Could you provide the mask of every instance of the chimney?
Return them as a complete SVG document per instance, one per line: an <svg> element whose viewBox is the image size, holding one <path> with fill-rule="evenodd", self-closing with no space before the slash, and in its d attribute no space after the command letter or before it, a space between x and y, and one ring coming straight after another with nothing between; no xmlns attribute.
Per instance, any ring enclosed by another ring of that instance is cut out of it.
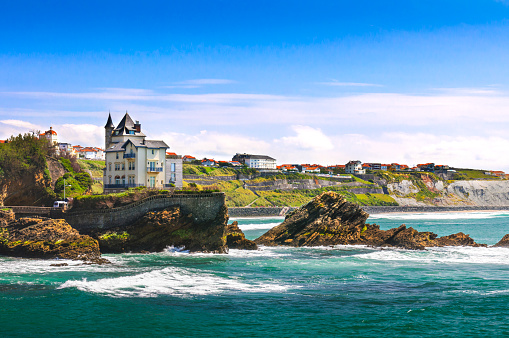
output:
<svg viewBox="0 0 509 338"><path fill-rule="evenodd" d="M137 132L141 132L141 125L137 119L134 126L136 131Z"/></svg>

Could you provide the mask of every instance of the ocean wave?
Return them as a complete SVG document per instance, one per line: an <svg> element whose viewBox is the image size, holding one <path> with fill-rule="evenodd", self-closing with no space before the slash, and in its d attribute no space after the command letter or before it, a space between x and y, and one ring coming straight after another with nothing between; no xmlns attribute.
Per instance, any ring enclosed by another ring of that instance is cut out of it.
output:
<svg viewBox="0 0 509 338"><path fill-rule="evenodd" d="M490 219L500 217L505 217L509 216L509 213L506 211L501 212L501 211L494 212L492 211L474 212L466 211L464 212L439 212L417 213L396 213L378 214L370 215L368 222L372 220L382 219L397 220L445 220L468 219Z"/></svg>
<svg viewBox="0 0 509 338"><path fill-rule="evenodd" d="M280 222L276 222L278 223L261 223L257 224L257 223L244 224L240 224L238 225L239 227L242 231L251 230L268 230L282 223Z"/></svg>
<svg viewBox="0 0 509 338"><path fill-rule="evenodd" d="M68 280L58 287L59 289L72 288L76 288L81 291L102 294L108 296L117 298L126 297L140 297L145 298L163 295L182 296L199 296L232 292L262 293L273 292L283 292L287 290L287 287L279 284L257 283L247 283L235 277L228 278L217 276L210 272L190 270L174 267L170 267L159 270L155 270L139 274L114 278L106 278L90 281L86 279L78 280Z"/></svg>
<svg viewBox="0 0 509 338"><path fill-rule="evenodd" d="M429 248L423 251L396 249L392 248L388 249L384 249L358 255L358 258L381 261L411 261L423 263L453 263L476 264L492 264L509 265L509 248L496 248L492 247L486 248L464 247L442 247L440 248Z"/></svg>

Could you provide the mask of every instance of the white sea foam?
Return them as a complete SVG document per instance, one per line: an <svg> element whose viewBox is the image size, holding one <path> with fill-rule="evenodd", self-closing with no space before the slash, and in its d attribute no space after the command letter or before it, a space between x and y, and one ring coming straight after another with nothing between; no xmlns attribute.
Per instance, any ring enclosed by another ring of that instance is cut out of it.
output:
<svg viewBox="0 0 509 338"><path fill-rule="evenodd" d="M237 278L232 277L228 278L217 276L210 272L206 272L195 270L187 270L175 267L169 267L159 270L155 270L139 274L114 278L105 278L93 281L84 280L69 280L62 284L59 288L76 288L81 291L102 294L113 297L155 297L161 295L186 296L195 296L217 294L231 292L283 292L287 290L287 287L277 284L259 283L247 283Z"/></svg>
<svg viewBox="0 0 509 338"><path fill-rule="evenodd" d="M261 230L265 229L268 230L282 223L280 222L276 222L274 223L262 223L256 224L258 223L243 224L239 224L239 228L243 231L250 230Z"/></svg>
<svg viewBox="0 0 509 338"><path fill-rule="evenodd" d="M509 248L497 248L451 247L443 247L441 248L429 248L425 251L421 251L394 249L384 249L358 255L359 258L381 261L410 261L424 263L453 263L476 264L494 264L509 265Z"/></svg>
<svg viewBox="0 0 509 338"><path fill-rule="evenodd" d="M371 220L381 219L400 220L444 220L467 219L489 219L498 217L509 216L509 212L505 211L499 211L495 212L485 211L480 212L476 211L477 212L440 212L418 213L398 213L376 214L370 215L368 222Z"/></svg>

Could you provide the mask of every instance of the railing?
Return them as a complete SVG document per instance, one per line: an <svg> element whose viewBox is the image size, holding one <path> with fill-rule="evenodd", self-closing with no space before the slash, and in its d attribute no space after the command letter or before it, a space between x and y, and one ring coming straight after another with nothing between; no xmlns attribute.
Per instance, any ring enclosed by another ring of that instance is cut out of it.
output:
<svg viewBox="0 0 509 338"><path fill-rule="evenodd" d="M161 167L147 167L147 172L162 172L163 170L163 168Z"/></svg>
<svg viewBox="0 0 509 338"><path fill-rule="evenodd" d="M135 158L136 153L135 155L135 153L131 153L127 154L125 154L124 153L123 158Z"/></svg>
<svg viewBox="0 0 509 338"><path fill-rule="evenodd" d="M112 189L129 188L133 188L143 186L143 184L137 184L129 183L131 184L125 183L127 184L105 184L104 187L106 189Z"/></svg>

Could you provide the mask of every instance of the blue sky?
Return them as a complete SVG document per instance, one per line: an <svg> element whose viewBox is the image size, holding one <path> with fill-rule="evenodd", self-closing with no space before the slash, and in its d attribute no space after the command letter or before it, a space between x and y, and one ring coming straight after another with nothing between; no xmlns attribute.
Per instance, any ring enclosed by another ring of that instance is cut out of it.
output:
<svg viewBox="0 0 509 338"><path fill-rule="evenodd" d="M126 110L142 123L144 131L152 138L164 139L176 153L227 159L237 152L263 153L276 157L279 163L296 162L343 163L353 158L368 162L398 162L410 165L430 161L457 166L509 170L505 154L508 148L509 106L509 2L501 1L288 1L121 1L21 1L0 3L0 138L32 129L46 130L51 124L57 131L61 140L77 144L102 146L103 128L109 110L117 123Z"/></svg>

